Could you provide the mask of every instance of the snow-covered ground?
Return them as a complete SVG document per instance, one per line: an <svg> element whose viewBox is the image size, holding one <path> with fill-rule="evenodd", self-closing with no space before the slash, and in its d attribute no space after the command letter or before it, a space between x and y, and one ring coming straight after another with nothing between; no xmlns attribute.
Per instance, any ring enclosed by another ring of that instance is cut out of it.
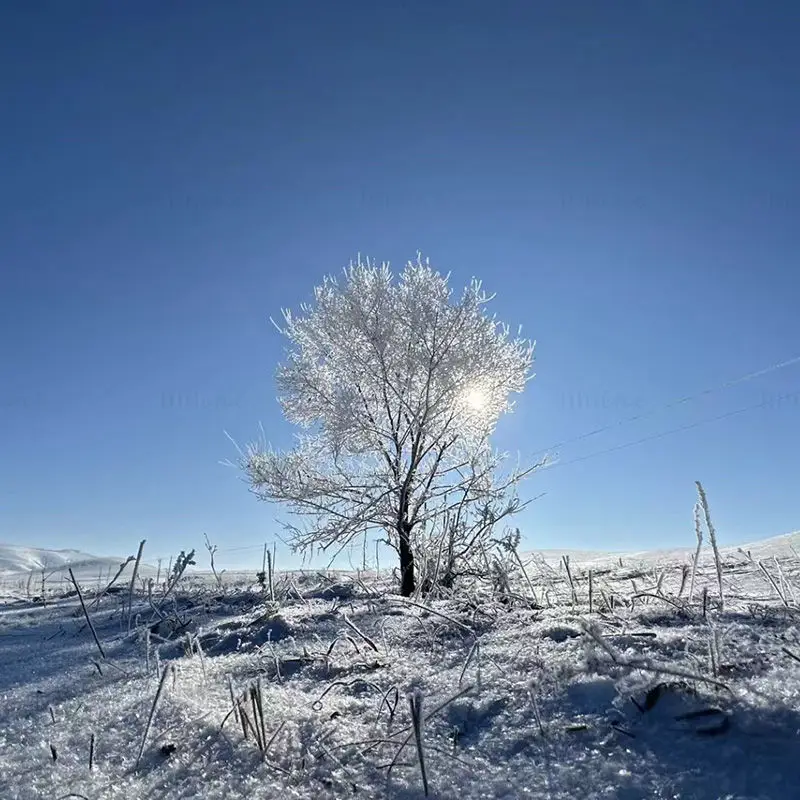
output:
<svg viewBox="0 0 800 800"><path fill-rule="evenodd" d="M411 721L410 694L422 700L421 753L431 798L755 798L800 799L800 534L722 551L722 609L714 562L705 552L692 588L689 550L638 554L569 554L569 574L559 552L525 558L536 601L521 574L508 603L480 595L412 604L390 593L387 579L338 573L279 576L273 603L248 576L229 577L221 591L209 575L192 574L164 601L161 586L137 594L130 620L126 607L130 564L120 580L122 591L96 596L102 582L95 564L79 578L102 655L69 583L49 582L47 603L29 598L23 572L8 570L0 586L0 799L79 798L422 798L422 768ZM24 568L42 569L32 550L19 556Z"/></svg>

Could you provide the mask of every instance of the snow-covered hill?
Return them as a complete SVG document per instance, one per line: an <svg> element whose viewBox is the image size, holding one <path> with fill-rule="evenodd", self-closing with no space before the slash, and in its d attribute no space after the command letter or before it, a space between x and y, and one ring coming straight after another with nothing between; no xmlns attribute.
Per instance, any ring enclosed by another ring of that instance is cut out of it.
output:
<svg viewBox="0 0 800 800"><path fill-rule="evenodd" d="M54 550L16 545L0 544L0 576L10 576L44 569L47 575L59 575L71 567L76 575L94 578L111 570L116 571L125 558L118 556L98 556L71 549ZM660 562L687 561L694 553L694 545L681 548L618 552L559 549L532 550L524 554L526 560L530 558L544 559L548 563L558 563L566 554L574 564L601 564L620 560L656 564ZM722 553L740 557L739 550L750 553L755 560L768 558L795 555L800 552L800 531L786 534L740 545L725 545L721 547ZM712 558L709 543L705 541L703 551L703 559ZM140 575L155 570L145 562L141 565ZM195 567L189 572L202 573L207 570Z"/></svg>
<svg viewBox="0 0 800 800"><path fill-rule="evenodd" d="M696 546L689 545L681 548L615 552L561 549L530 550L523 555L527 558L543 559L550 564L559 562L566 554L574 564L593 565L600 565L620 560L651 565L655 565L662 562L687 562L694 554ZM740 551L749 552L754 559L758 560L774 557L787 557L800 553L800 531L789 533L739 545L720 545L720 552L724 555L742 558ZM713 557L709 542L705 536L701 560L707 560Z"/></svg>
<svg viewBox="0 0 800 800"><path fill-rule="evenodd" d="M63 577L69 580L67 572L70 567L78 579L82 581L96 580L100 576L113 575L125 559L121 557L101 557L70 549L52 550L18 545L0 544L0 576L6 580L24 577L33 572L44 572L48 580L58 581ZM143 565L139 573L144 575L150 568Z"/></svg>
<svg viewBox="0 0 800 800"><path fill-rule="evenodd" d="M55 550L13 545L0 544L0 573L12 573L44 570L48 571L61 569L72 565L96 562L115 561L115 559L100 559L95 556L71 549Z"/></svg>

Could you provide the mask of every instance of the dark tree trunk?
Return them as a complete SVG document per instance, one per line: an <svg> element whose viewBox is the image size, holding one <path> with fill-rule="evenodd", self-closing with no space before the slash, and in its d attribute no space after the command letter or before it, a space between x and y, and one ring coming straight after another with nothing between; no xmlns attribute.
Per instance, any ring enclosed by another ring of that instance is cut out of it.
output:
<svg viewBox="0 0 800 800"><path fill-rule="evenodd" d="M401 596L406 597L412 596L416 588L414 561L414 555L411 543L411 537L413 526L409 519L409 500L408 489L411 479L410 473L400 490L399 500L396 523L396 531L398 539L398 549L400 561L400 590Z"/></svg>
<svg viewBox="0 0 800 800"><path fill-rule="evenodd" d="M410 527L404 519L398 522L398 534L400 563L400 579L401 581L400 592L402 596L407 597L412 596L416 588L415 583L414 558L410 540Z"/></svg>

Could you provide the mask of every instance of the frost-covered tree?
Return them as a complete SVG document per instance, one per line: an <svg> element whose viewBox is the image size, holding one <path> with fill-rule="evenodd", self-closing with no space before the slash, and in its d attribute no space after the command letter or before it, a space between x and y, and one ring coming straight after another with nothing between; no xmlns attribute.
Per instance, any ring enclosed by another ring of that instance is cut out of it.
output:
<svg viewBox="0 0 800 800"><path fill-rule="evenodd" d="M402 595L409 596L415 589L415 555L422 540L430 544L432 532L442 529L440 540L451 557L469 551L496 520L518 509L518 502L506 494L521 473L500 480L496 473L501 457L492 450L489 439L501 414L511 410L510 394L523 391L533 360L533 342L514 337L485 310L489 298L474 279L458 298L453 296L448 277L440 275L420 256L395 277L387 266L359 259L345 270L342 283L329 276L314 292L314 303L302 306L299 316L284 310L281 330L290 344L285 362L278 369L279 402L288 421L300 427L295 449L279 453L263 441L247 447L241 463L253 491L261 499L280 502L305 519L303 526L289 525L295 547L343 547L369 529L381 529L399 556Z"/></svg>

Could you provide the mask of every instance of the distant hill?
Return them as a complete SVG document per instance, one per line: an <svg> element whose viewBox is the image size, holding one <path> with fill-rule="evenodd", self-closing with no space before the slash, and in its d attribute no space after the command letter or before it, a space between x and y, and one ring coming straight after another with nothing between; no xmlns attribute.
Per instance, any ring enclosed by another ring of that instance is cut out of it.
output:
<svg viewBox="0 0 800 800"><path fill-rule="evenodd" d="M60 580L70 567L81 582L89 582L114 575L126 557L101 557L70 549L55 550L15 545L0 544L0 578L12 579L43 570L51 579ZM688 560L694 552L695 547L688 543L685 548L631 552L588 551L568 550L532 550L522 554L526 559L532 557L541 558L552 564L557 564L564 555L568 555L573 563L586 565L616 562L619 558L645 563L657 563L667 560ZM739 557L738 550L750 551L754 559L763 559L775 556L790 556L800 554L800 531L740 545L724 545L720 548L723 553ZM154 576L157 568L146 563L141 563L139 576ZM706 537L703 550L703 560L712 558L711 549ZM195 567L190 569L191 573L204 574L208 570ZM129 579L133 565L128 565L123 575ZM228 571L229 576L238 571Z"/></svg>
<svg viewBox="0 0 800 800"><path fill-rule="evenodd" d="M523 555L527 557L538 556L549 562L558 562L566 554L574 563L602 563L619 559L656 563L664 561L688 559L695 553L696 543L681 548L665 549L655 549L644 551L622 551L616 552L549 549L528 551ZM794 532L739 545L720 544L720 553L738 555L740 550L751 553L752 557L756 559L770 558L774 556L791 556L800 553L800 531ZM709 559L713 556L708 536L704 535L702 559Z"/></svg>
<svg viewBox="0 0 800 800"><path fill-rule="evenodd" d="M113 575L125 559L124 557L101 557L70 549L53 550L16 545L0 544L0 576L8 578L45 570L46 575L51 576L57 580L71 568L78 579L84 581L97 579L101 574L104 578L109 572ZM149 574L152 568L143 564L140 568L141 575Z"/></svg>

